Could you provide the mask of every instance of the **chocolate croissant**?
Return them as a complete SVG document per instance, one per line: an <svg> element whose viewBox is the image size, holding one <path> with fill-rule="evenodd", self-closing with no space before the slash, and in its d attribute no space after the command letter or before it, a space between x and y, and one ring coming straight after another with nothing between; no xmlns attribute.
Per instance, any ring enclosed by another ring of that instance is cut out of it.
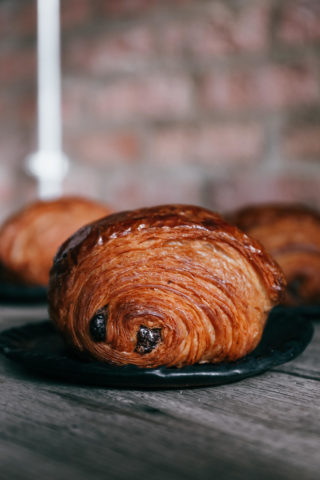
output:
<svg viewBox="0 0 320 480"><path fill-rule="evenodd" d="M319 212L304 206L293 204L271 204L269 205L251 206L238 211L227 217L230 221L260 241L281 267L286 277L288 286L284 300L285 304L292 305L320 303L320 216Z"/></svg>
<svg viewBox="0 0 320 480"><path fill-rule="evenodd" d="M63 244L57 254L50 274L49 293L49 310L51 319L75 351L99 360L118 365L133 364L143 367L155 367L161 365L181 367L188 364L236 360L252 351L260 340L269 310L279 299L285 282L280 269L257 242L226 222L218 215L200 207L177 205L168 205L113 214L81 229Z"/></svg>
<svg viewBox="0 0 320 480"><path fill-rule="evenodd" d="M111 213L109 208L101 204L82 198L74 197L66 197L50 201L38 201L26 207L6 220L0 230L0 260L2 276L11 281L31 285L48 285L49 272L57 249L69 236L85 224Z"/></svg>

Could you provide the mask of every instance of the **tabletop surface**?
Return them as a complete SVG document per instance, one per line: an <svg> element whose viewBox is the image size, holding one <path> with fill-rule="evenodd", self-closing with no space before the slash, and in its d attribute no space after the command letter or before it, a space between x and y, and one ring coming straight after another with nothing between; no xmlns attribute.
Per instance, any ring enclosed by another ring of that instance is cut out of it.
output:
<svg viewBox="0 0 320 480"><path fill-rule="evenodd" d="M61 479L76 480L101 479L198 479L277 479L319 479L320 458L320 322L317 322L312 342L300 357L261 375L220 387L153 391L114 389L70 385L35 376L4 357L0 356L0 378L1 390L0 479L26 480ZM0 308L0 328L4 329L47 318L46 308L6 307Z"/></svg>

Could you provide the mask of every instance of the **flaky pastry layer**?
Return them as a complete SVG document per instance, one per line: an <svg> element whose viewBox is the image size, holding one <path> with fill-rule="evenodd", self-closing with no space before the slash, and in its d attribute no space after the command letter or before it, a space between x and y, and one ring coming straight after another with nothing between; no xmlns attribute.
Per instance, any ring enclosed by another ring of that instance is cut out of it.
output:
<svg viewBox="0 0 320 480"><path fill-rule="evenodd" d="M204 208L182 205L167 205L114 214L81 229L61 246L50 274L49 297L49 309L52 320L74 350L99 360L119 365L134 364L142 367L171 366L182 366L196 363L232 361L244 356L255 348L261 337L268 312L279 300L285 280L279 268L259 243L226 222L218 215Z"/></svg>
<svg viewBox="0 0 320 480"><path fill-rule="evenodd" d="M288 286L284 301L288 305L311 304L320 303L320 213L305 206L293 204L271 204L248 207L234 213L228 217L230 221L261 242L269 253L273 256L282 269L286 277Z"/></svg>
<svg viewBox="0 0 320 480"><path fill-rule="evenodd" d="M13 281L33 285L48 285L49 272L57 249L68 237L82 226L110 213L110 209L103 205L80 197L65 197L55 200L34 202L7 219L0 229L0 262L7 277Z"/></svg>

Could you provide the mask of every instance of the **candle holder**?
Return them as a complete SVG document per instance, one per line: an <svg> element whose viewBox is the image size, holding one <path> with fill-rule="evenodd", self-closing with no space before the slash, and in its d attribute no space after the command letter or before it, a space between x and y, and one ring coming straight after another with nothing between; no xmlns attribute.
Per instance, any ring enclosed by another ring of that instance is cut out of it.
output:
<svg viewBox="0 0 320 480"><path fill-rule="evenodd" d="M38 185L38 196L42 199L52 198L62 194L62 182L68 170L69 160L62 150L61 92L60 39L60 0L37 0L37 48L38 100L37 105L38 113L37 117L38 129L38 150L26 158L26 171L37 179Z"/></svg>

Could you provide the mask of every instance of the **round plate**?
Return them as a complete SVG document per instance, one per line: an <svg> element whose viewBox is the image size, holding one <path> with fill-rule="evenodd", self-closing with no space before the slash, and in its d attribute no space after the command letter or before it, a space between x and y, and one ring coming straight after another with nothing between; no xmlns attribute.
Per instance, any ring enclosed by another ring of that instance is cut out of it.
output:
<svg viewBox="0 0 320 480"><path fill-rule="evenodd" d="M132 365L121 367L105 364L101 362L88 362L73 357L66 349L62 340L49 321L36 324L31 324L5 331L0 334L0 348L5 355L35 372L58 379L74 383L114 387L137 388L181 388L185 387L219 385L232 382L261 373L271 368L293 359L303 351L312 338L313 330L312 324L300 315L291 310L274 309L270 315L261 342L253 352L241 360L231 363L193 365L181 368L169 368L163 367L148 369L140 368Z"/></svg>
<svg viewBox="0 0 320 480"><path fill-rule="evenodd" d="M4 304L42 304L47 302L47 288L42 286L31 286L15 284L6 283L0 281L0 302Z"/></svg>
<svg viewBox="0 0 320 480"><path fill-rule="evenodd" d="M280 312L291 310L295 315L303 316L306 319L314 321L319 321L320 319L320 304L316 305L303 305L294 307L292 306L286 306L282 305L275 307L275 311L276 310Z"/></svg>

